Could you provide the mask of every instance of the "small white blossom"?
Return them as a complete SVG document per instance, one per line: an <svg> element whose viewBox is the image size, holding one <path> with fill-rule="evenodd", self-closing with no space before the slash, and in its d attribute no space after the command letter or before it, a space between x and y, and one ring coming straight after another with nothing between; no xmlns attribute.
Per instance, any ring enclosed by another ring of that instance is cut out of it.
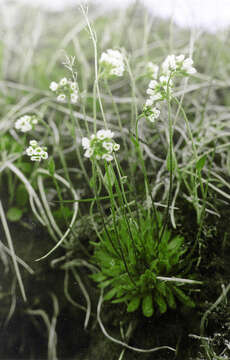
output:
<svg viewBox="0 0 230 360"><path fill-rule="evenodd" d="M157 87L158 83L156 80L151 80L148 86L150 89L155 89Z"/></svg>
<svg viewBox="0 0 230 360"><path fill-rule="evenodd" d="M29 142L32 147L38 146L37 145L37 141L36 140L32 140Z"/></svg>
<svg viewBox="0 0 230 360"><path fill-rule="evenodd" d="M152 98L148 98L150 99L147 99L145 104L147 108L148 107L149 107L153 105L154 100Z"/></svg>
<svg viewBox="0 0 230 360"><path fill-rule="evenodd" d="M34 150L34 154L36 155L38 155L42 154L43 150L42 148L38 146L38 148L37 146Z"/></svg>
<svg viewBox="0 0 230 360"><path fill-rule="evenodd" d="M196 69L192 66L193 64L193 60L190 58L188 58L184 60L182 64L182 68L180 68L186 72L186 73L190 75L196 73Z"/></svg>
<svg viewBox="0 0 230 360"><path fill-rule="evenodd" d="M158 118L160 114L160 110L156 108L152 108L151 110L151 114L148 116L148 120L153 123L154 123L157 118Z"/></svg>
<svg viewBox="0 0 230 360"><path fill-rule="evenodd" d="M109 161L108 162L113 160L113 156L109 154L103 154L102 157L102 159L107 160L105 161Z"/></svg>
<svg viewBox="0 0 230 360"><path fill-rule="evenodd" d="M75 104L76 103L77 103L78 98L78 94L79 93L75 92L70 95L71 99L71 103Z"/></svg>
<svg viewBox="0 0 230 360"><path fill-rule="evenodd" d="M60 102L64 102L66 98L66 95L64 94L60 94L59 96L58 94L57 101Z"/></svg>
<svg viewBox="0 0 230 360"><path fill-rule="evenodd" d="M26 152L28 156L32 156L34 153L34 148L33 150L32 146L31 146L27 148L26 151Z"/></svg>
<svg viewBox="0 0 230 360"><path fill-rule="evenodd" d="M185 57L185 55L181 54L182 55L176 56L176 62L180 62L184 61Z"/></svg>
<svg viewBox="0 0 230 360"><path fill-rule="evenodd" d="M106 130L99 130L98 132L97 130L97 135L98 139L102 140L106 138Z"/></svg>
<svg viewBox="0 0 230 360"><path fill-rule="evenodd" d="M55 82L53 81L51 82L49 87L51 91L56 91L58 88L58 84Z"/></svg>
<svg viewBox="0 0 230 360"><path fill-rule="evenodd" d="M151 99L154 103L154 101L158 101L158 100L162 99L162 95L159 93L157 93L151 96Z"/></svg>
<svg viewBox="0 0 230 360"><path fill-rule="evenodd" d="M88 148L84 154L85 157L90 158L93 154L93 150L94 149Z"/></svg>
<svg viewBox="0 0 230 360"><path fill-rule="evenodd" d="M45 151L43 151L41 155L41 158L44 159L44 160L48 158L48 153Z"/></svg>
<svg viewBox="0 0 230 360"><path fill-rule="evenodd" d="M105 133L107 138L113 139L112 138L114 137L114 133L110 130L106 130Z"/></svg>
<svg viewBox="0 0 230 360"><path fill-rule="evenodd" d="M120 145L116 143L116 144L113 145L113 149L114 151L118 151L120 149Z"/></svg>
<svg viewBox="0 0 230 360"><path fill-rule="evenodd" d="M107 142L104 141L102 144L102 145L110 154L113 150L113 143Z"/></svg>
<svg viewBox="0 0 230 360"><path fill-rule="evenodd" d="M59 83L60 86L64 86L67 85L68 82L67 77L66 79L65 77L61 79Z"/></svg>
<svg viewBox="0 0 230 360"><path fill-rule="evenodd" d="M148 70L151 75L150 75L153 79L157 79L159 68L159 66L151 62L148 62L147 67Z"/></svg>
<svg viewBox="0 0 230 360"><path fill-rule="evenodd" d="M177 65L176 64L176 59L175 55L168 55L162 64L162 71L164 74L168 74L171 70L172 71L176 70Z"/></svg>
<svg viewBox="0 0 230 360"><path fill-rule="evenodd" d="M146 91L146 92L148 95L153 96L155 94L155 90L150 88L149 87Z"/></svg>
<svg viewBox="0 0 230 360"><path fill-rule="evenodd" d="M82 137L82 143L83 149L88 149L90 146L90 142L88 138L84 137L83 139Z"/></svg>
<svg viewBox="0 0 230 360"><path fill-rule="evenodd" d="M77 88L77 83L75 82L70 82L70 86L71 90L75 91Z"/></svg>

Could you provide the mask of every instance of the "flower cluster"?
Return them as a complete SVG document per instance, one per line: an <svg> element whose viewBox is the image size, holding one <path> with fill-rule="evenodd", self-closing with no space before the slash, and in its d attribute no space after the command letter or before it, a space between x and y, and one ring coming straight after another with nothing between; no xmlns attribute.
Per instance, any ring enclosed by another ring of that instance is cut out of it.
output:
<svg viewBox="0 0 230 360"><path fill-rule="evenodd" d="M89 158L93 157L97 159L98 160L103 159L107 161L109 161L113 160L112 152L114 151L118 151L120 147L120 145L116 143L113 139L114 134L112 131L108 130L100 129L102 130L97 131L96 135L91 135L90 139L86 138L87 137L82 138L82 145L84 150L86 150L84 154L85 157Z"/></svg>
<svg viewBox="0 0 230 360"><path fill-rule="evenodd" d="M33 161L37 161L40 162L42 158L43 159L47 159L48 157L47 148L45 147L40 147L35 139L30 141L30 145L26 150L26 154L31 157L32 162Z"/></svg>
<svg viewBox="0 0 230 360"><path fill-rule="evenodd" d="M74 104L78 102L77 101L79 96L78 90L78 86L76 82L75 81L67 80L68 79L64 77L57 83L53 81L50 84L50 90L54 92L57 96L57 101L60 102L64 102L67 100Z"/></svg>
<svg viewBox="0 0 230 360"><path fill-rule="evenodd" d="M149 97L146 101L143 111L144 116L152 123L159 117L160 113L159 106L159 102L164 100L168 100L171 98L173 89L173 77L177 75L187 76L195 73L196 69L192 66L194 61L190 58L187 58L183 55L176 56L174 55L168 55L162 64L160 74L159 71L159 67L151 62L148 63L148 68L150 75L152 79L149 84L147 91L146 91Z"/></svg>
<svg viewBox="0 0 230 360"><path fill-rule="evenodd" d="M36 125L38 123L38 119L36 115L24 115L16 120L15 124L15 128L23 132L27 132L33 129L34 125Z"/></svg>
<svg viewBox="0 0 230 360"><path fill-rule="evenodd" d="M105 53L104 51L101 56L99 61L103 66L106 74L112 76L114 75L117 76L121 77L123 75L125 68L124 63L124 59L122 53L117 50L108 49Z"/></svg>
<svg viewBox="0 0 230 360"><path fill-rule="evenodd" d="M196 69L192 66L194 61L190 58L186 58L185 60L185 56L183 54L178 56L172 55L167 56L163 63L162 64L162 73L169 76L169 75L173 73L177 73L181 72L184 76L191 75L195 73L196 73Z"/></svg>

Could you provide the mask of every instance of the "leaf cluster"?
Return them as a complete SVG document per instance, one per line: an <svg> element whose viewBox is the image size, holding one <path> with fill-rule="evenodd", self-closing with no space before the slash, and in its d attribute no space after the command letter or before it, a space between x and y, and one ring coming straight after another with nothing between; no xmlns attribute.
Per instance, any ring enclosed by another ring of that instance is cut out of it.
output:
<svg viewBox="0 0 230 360"><path fill-rule="evenodd" d="M93 262L100 268L99 272L92 275L93 280L97 282L99 288L108 289L104 297L105 300L109 300L113 303L127 303L127 312L135 312L140 306L145 317L150 317L156 312L165 313L168 307L175 309L177 305L178 301L187 306L194 307L195 305L191 298L187 295L185 289L186 285L182 282L176 280L175 277L179 278L184 271L186 260L185 254L187 250L184 244L184 238L181 236L172 236L171 230L167 229L161 234L163 223L160 214L151 214L149 210L142 209L129 217L118 217L116 222L106 227L102 232L98 243L94 243L95 247L95 251L93 257Z"/></svg>

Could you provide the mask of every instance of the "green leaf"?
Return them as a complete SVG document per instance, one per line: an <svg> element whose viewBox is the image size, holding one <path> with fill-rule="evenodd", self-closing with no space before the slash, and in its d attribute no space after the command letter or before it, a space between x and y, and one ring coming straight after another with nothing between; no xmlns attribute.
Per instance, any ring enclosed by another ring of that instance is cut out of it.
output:
<svg viewBox="0 0 230 360"><path fill-rule="evenodd" d="M95 273L89 276L95 281L98 282L104 281L106 278L107 277L100 272L97 273Z"/></svg>
<svg viewBox="0 0 230 360"><path fill-rule="evenodd" d="M25 206L28 200L28 193L24 185L25 184L19 184L19 185L16 190L16 194L15 201L16 199L16 204L21 207Z"/></svg>
<svg viewBox="0 0 230 360"><path fill-rule="evenodd" d="M110 301L113 303L118 303L125 302L130 299L130 295L124 295L124 296L117 299Z"/></svg>
<svg viewBox="0 0 230 360"><path fill-rule="evenodd" d="M199 171L201 171L204 166L206 161L207 155L203 155L197 162L196 165L196 169Z"/></svg>
<svg viewBox="0 0 230 360"><path fill-rule="evenodd" d="M151 317L153 314L154 310L153 306L152 295L149 294L145 296L142 301L142 311L144 315L144 316L149 317Z"/></svg>
<svg viewBox="0 0 230 360"><path fill-rule="evenodd" d="M174 309L176 308L176 304L174 296L172 292L171 288L167 287L167 297L166 297L168 304L170 308Z"/></svg>
<svg viewBox="0 0 230 360"><path fill-rule="evenodd" d="M162 314L166 312L167 308L167 305L164 299L160 294L160 293L157 292L154 296L154 298L158 306L160 313L162 313Z"/></svg>
<svg viewBox="0 0 230 360"><path fill-rule="evenodd" d="M7 215L8 220L12 221L10 222L15 222L20 220L23 214L23 211L21 209L14 207L13 207L8 210Z"/></svg>
<svg viewBox="0 0 230 360"><path fill-rule="evenodd" d="M140 299L141 301L140 297L136 296L129 302L129 304L127 308L127 312L133 312L137 310L140 304Z"/></svg>
<svg viewBox="0 0 230 360"><path fill-rule="evenodd" d="M178 251L182 244L183 240L183 238L179 236L175 236L177 237L173 238L172 242L171 240L170 242L167 246L167 250L170 251Z"/></svg>
<svg viewBox="0 0 230 360"><path fill-rule="evenodd" d="M33 165L31 163L27 162L28 163L24 162L21 162L21 163L17 165L19 169L21 169L23 173L28 174L30 174L32 171Z"/></svg>
<svg viewBox="0 0 230 360"><path fill-rule="evenodd" d="M159 292L160 294L166 297L167 295L167 287L165 282L164 281L160 281L159 283L159 280L156 284L156 288Z"/></svg>
<svg viewBox="0 0 230 360"><path fill-rule="evenodd" d="M102 289L103 289L107 287L109 285L115 280L113 279L108 279L110 280L106 280L102 282L97 286Z"/></svg>
<svg viewBox="0 0 230 360"><path fill-rule="evenodd" d="M176 286L173 286L172 289L175 295L178 299L181 302L185 305L189 307L195 307L195 303L191 300L189 296L185 295L185 293L180 289Z"/></svg>
<svg viewBox="0 0 230 360"><path fill-rule="evenodd" d="M114 297L117 292L117 288L115 286L114 288L107 292L105 296L104 295L104 300L110 300Z"/></svg>
<svg viewBox="0 0 230 360"><path fill-rule="evenodd" d="M48 168L49 174L53 177L55 173L55 163L52 157L49 159L48 166Z"/></svg>

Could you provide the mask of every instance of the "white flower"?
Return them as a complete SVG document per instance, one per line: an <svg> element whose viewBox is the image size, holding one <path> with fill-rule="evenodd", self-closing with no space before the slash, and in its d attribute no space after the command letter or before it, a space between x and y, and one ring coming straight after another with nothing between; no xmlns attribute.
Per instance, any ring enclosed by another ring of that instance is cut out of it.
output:
<svg viewBox="0 0 230 360"><path fill-rule="evenodd" d="M44 159L44 160L48 158L48 153L45 151L43 151L41 155L41 158Z"/></svg>
<svg viewBox="0 0 230 360"><path fill-rule="evenodd" d="M168 74L171 70L172 71L176 70L177 65L176 64L176 59L175 55L168 55L162 64L162 70L164 74Z"/></svg>
<svg viewBox="0 0 230 360"><path fill-rule="evenodd" d="M118 60L123 60L123 55L119 52L121 51L110 49L107 50L108 55L112 58L114 58Z"/></svg>
<svg viewBox="0 0 230 360"><path fill-rule="evenodd" d="M94 149L88 148L84 154L85 157L90 158L93 154L93 150Z"/></svg>
<svg viewBox="0 0 230 360"><path fill-rule="evenodd" d="M77 102L78 98L78 94L79 93L75 92L70 95L71 99L71 103L75 103L74 104Z"/></svg>
<svg viewBox="0 0 230 360"><path fill-rule="evenodd" d="M168 86L172 86L173 84L172 79L169 80L169 76L167 75L161 75L159 79L161 83L165 83L170 85Z"/></svg>
<svg viewBox="0 0 230 360"><path fill-rule="evenodd" d="M111 75L115 75L121 77L123 75L124 71L124 66L119 66L117 67L113 67L115 68L111 69L110 73Z"/></svg>
<svg viewBox="0 0 230 360"><path fill-rule="evenodd" d="M155 94L155 90L154 90L150 88L149 87L146 91L147 94L152 96L153 95Z"/></svg>
<svg viewBox="0 0 230 360"><path fill-rule="evenodd" d="M151 80L148 86L150 89L155 89L158 84L159 83L155 80Z"/></svg>
<svg viewBox="0 0 230 360"><path fill-rule="evenodd" d="M113 160L113 156L109 154L104 154L102 155L102 159L103 159L107 161L112 161Z"/></svg>
<svg viewBox="0 0 230 360"><path fill-rule="evenodd" d="M89 149L90 146L90 142L88 138L84 137L83 139L82 137L82 143L83 149L86 149L84 150Z"/></svg>
<svg viewBox="0 0 230 360"><path fill-rule="evenodd" d="M102 145L110 154L113 150L113 143L107 142L104 141L102 144Z"/></svg>
<svg viewBox="0 0 230 360"><path fill-rule="evenodd" d="M37 141L36 140L32 140L29 142L32 147L38 146L37 145Z"/></svg>
<svg viewBox="0 0 230 360"><path fill-rule="evenodd" d="M34 150L34 154L36 155L38 155L42 154L43 150L42 148L38 146L38 148L37 146Z"/></svg>
<svg viewBox="0 0 230 360"><path fill-rule="evenodd" d="M102 130L104 129L97 131L97 138L101 140L103 140L107 137L106 134L106 130Z"/></svg>
<svg viewBox="0 0 230 360"><path fill-rule="evenodd" d="M114 133L110 130L105 130L106 139L107 138L113 138L114 137Z"/></svg>
<svg viewBox="0 0 230 360"><path fill-rule="evenodd" d="M114 151L118 151L120 149L120 145L116 143L116 144L113 145L113 149Z"/></svg>
<svg viewBox="0 0 230 360"><path fill-rule="evenodd" d="M158 118L160 114L160 110L156 108L152 108L151 111L151 115L148 116L148 120L153 123Z"/></svg>
<svg viewBox="0 0 230 360"><path fill-rule="evenodd" d="M68 82L67 77L66 79L65 77L61 79L59 83L62 87L63 86L67 85Z"/></svg>
<svg viewBox="0 0 230 360"><path fill-rule="evenodd" d="M53 81L51 82L49 87L51 91L56 91L58 88L58 84L55 82Z"/></svg>
<svg viewBox="0 0 230 360"><path fill-rule="evenodd" d="M31 156L31 161L36 161L40 162L41 161L41 157L37 155L35 156Z"/></svg>
<svg viewBox="0 0 230 360"><path fill-rule="evenodd" d="M75 82L70 82L70 89L74 91L77 89L77 83Z"/></svg>
<svg viewBox="0 0 230 360"><path fill-rule="evenodd" d="M157 94L152 95L150 98L153 104L154 100L155 101L162 99L162 95L159 93L155 93Z"/></svg>
<svg viewBox="0 0 230 360"><path fill-rule="evenodd" d="M153 105L154 100L152 98L148 98L150 99L147 99L145 105L148 107Z"/></svg>
<svg viewBox="0 0 230 360"><path fill-rule="evenodd" d="M150 72L153 79L157 79L159 68L159 66L151 62L148 62L147 67L148 71Z"/></svg>
<svg viewBox="0 0 230 360"><path fill-rule="evenodd" d="M192 66L193 64L193 60L190 58L188 58L183 61L182 68L180 68L186 72L186 73L191 75L192 74L196 73L196 69Z"/></svg>
<svg viewBox="0 0 230 360"><path fill-rule="evenodd" d="M59 96L58 94L57 101L60 102L64 102L66 98L66 95L64 94L60 94Z"/></svg>
<svg viewBox="0 0 230 360"><path fill-rule="evenodd" d="M27 155L30 156L34 154L34 148L33 150L32 146L31 146L27 148L26 151Z"/></svg>
<svg viewBox="0 0 230 360"><path fill-rule="evenodd" d="M181 55L177 56L176 57L176 62L180 62L179 63L183 61L185 57L182 53Z"/></svg>
<svg viewBox="0 0 230 360"><path fill-rule="evenodd" d="M30 121L30 117L26 115L18 119L17 120L15 123L15 127L16 129L21 131L23 132L27 132L31 130L32 128L31 122Z"/></svg>

